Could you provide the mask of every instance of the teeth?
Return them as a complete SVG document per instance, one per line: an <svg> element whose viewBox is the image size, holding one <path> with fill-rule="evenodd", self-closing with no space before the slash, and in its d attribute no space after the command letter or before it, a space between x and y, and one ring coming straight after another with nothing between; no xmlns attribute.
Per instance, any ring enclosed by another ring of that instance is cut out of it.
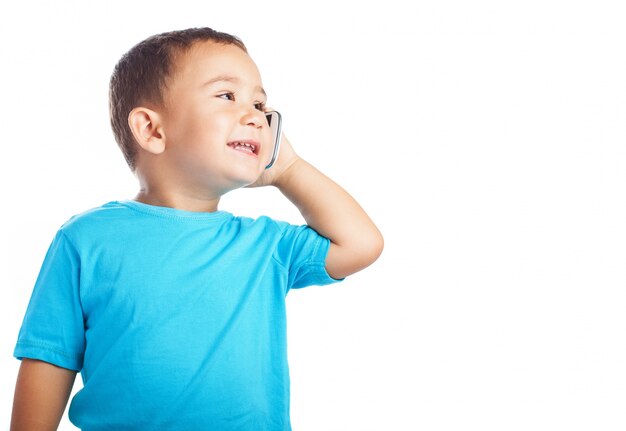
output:
<svg viewBox="0 0 626 431"><path fill-rule="evenodd" d="M243 147L243 148L252 152L254 152L256 148L257 147L253 144L251 144L243 142L234 142L233 145L235 147Z"/></svg>

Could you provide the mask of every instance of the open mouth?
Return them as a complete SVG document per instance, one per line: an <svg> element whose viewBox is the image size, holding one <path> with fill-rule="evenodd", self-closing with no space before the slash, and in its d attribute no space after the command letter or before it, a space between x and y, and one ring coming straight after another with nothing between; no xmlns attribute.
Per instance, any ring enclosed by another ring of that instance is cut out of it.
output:
<svg viewBox="0 0 626 431"><path fill-rule="evenodd" d="M250 154L258 155L260 146L257 142L249 140L242 141L236 141L228 142L227 145L235 150Z"/></svg>

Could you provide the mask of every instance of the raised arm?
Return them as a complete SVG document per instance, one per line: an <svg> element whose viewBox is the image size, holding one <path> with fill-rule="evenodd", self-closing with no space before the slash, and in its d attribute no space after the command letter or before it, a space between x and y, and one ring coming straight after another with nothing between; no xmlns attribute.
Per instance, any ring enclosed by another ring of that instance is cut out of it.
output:
<svg viewBox="0 0 626 431"><path fill-rule="evenodd" d="M76 372L41 361L24 358L21 363L16 385L10 431L46 431L57 430L71 392L75 378Z"/></svg>
<svg viewBox="0 0 626 431"><path fill-rule="evenodd" d="M326 270L332 278L339 279L354 273L368 266L378 258L383 248L383 237L370 218L355 200L341 187L295 153L283 134L281 152L276 165L269 170L255 185L264 185L271 184L277 187L299 210L309 226L330 240L331 244L326 260Z"/></svg>

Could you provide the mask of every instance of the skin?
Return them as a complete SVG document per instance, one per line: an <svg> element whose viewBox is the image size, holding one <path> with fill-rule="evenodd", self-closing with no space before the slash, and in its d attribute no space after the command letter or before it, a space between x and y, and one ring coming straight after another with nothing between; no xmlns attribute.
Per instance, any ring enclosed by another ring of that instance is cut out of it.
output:
<svg viewBox="0 0 626 431"><path fill-rule="evenodd" d="M169 80L163 106L148 105L135 108L129 115L129 125L139 146L136 173L141 189L134 200L148 204L192 211L212 212L217 210L220 198L223 194L241 187L275 187L298 208L309 226L331 241L326 260L326 270L331 277L341 279L366 267L375 261L382 252L383 239L379 231L362 208L344 189L296 154L288 139L283 134L279 158L270 170L265 170L272 150L271 133L264 114L266 97L258 69L247 53L235 46L201 42L195 44L180 60L177 69ZM16 387L11 430L56 430L66 405L76 373L44 362L24 359L21 366ZM229 142L247 140L257 145L256 154L236 150Z"/></svg>
<svg viewBox="0 0 626 431"><path fill-rule="evenodd" d="M11 431L43 431L56 430L59 424L68 401L75 378L77 372L55 366L45 362L23 358L20 368L15 390L11 426Z"/></svg>

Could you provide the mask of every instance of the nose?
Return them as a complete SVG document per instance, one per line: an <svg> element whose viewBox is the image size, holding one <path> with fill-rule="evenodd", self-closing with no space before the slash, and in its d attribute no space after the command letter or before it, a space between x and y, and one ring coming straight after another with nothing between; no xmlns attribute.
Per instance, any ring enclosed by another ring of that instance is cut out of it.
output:
<svg viewBox="0 0 626 431"><path fill-rule="evenodd" d="M242 124L252 126L256 128L259 128L266 124L265 113L255 108L253 108L244 113L241 119Z"/></svg>

